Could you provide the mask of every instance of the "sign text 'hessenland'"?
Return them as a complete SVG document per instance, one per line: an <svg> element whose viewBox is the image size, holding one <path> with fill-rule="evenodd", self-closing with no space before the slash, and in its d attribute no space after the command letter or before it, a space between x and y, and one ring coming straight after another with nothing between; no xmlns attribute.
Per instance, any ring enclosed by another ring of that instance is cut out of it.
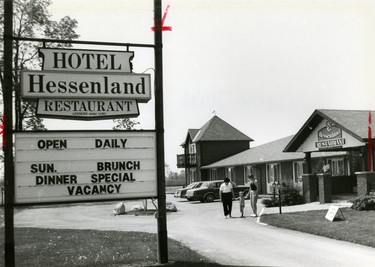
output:
<svg viewBox="0 0 375 267"><path fill-rule="evenodd" d="M50 71L22 71L22 98L77 98L86 99L90 98L103 99L130 99L137 100L144 103L148 102L151 98L150 74L118 74L120 73L108 74L84 73L70 72L58 73Z"/></svg>

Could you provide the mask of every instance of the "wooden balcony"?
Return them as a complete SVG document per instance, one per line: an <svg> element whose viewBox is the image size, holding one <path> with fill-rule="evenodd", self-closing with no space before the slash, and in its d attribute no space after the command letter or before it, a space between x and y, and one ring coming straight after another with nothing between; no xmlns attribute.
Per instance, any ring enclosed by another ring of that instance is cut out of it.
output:
<svg viewBox="0 0 375 267"><path fill-rule="evenodd" d="M182 155L177 155L177 167L180 168L188 168L197 166L196 159L196 154L180 154Z"/></svg>

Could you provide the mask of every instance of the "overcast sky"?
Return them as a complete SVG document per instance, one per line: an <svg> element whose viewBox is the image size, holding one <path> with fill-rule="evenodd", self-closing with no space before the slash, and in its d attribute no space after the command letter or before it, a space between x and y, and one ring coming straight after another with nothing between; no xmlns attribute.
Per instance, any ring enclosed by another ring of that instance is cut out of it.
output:
<svg viewBox="0 0 375 267"><path fill-rule="evenodd" d="M215 114L256 141L250 145L255 146L294 134L299 130L315 109L334 109L375 110L375 0L294 0L289 1L277 0L171 0L163 2L163 13L170 4L165 26L172 26L172 32L163 32L165 159L166 163L176 170L176 155L183 153L181 146L189 128L200 128ZM67 15L78 20L80 40L153 44L153 0L54 0L50 10L56 20ZM47 129L112 129L112 120L93 122L46 120ZM153 49L135 49L134 71L138 73L146 72L153 74ZM152 99L148 104L139 104L140 116L135 119L141 123L137 129L154 129L154 103ZM107 49L110 47L88 47L94 49Z"/></svg>

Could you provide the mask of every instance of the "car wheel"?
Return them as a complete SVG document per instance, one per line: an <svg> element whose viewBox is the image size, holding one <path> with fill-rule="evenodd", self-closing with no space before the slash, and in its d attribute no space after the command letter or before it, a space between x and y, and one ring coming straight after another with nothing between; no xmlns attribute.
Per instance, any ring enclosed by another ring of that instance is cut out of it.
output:
<svg viewBox="0 0 375 267"><path fill-rule="evenodd" d="M215 198L213 194L209 194L205 196L205 201L208 202L213 202Z"/></svg>

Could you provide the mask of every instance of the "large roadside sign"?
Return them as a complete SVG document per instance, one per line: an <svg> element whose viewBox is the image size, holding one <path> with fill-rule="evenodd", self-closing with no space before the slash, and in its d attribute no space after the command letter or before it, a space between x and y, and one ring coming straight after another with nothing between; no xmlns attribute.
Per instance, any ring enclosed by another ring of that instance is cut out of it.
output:
<svg viewBox="0 0 375 267"><path fill-rule="evenodd" d="M149 198L157 196L156 161L156 136L154 131L91 131L55 132L48 132L24 132L15 134L16 151L15 158L15 204L33 203L72 202L121 199Z"/></svg>
<svg viewBox="0 0 375 267"><path fill-rule="evenodd" d="M132 72L132 60L135 52L127 51L114 51L67 49L40 48L39 52L43 60L42 71L21 70L21 96L25 99L38 101L37 116L64 119L72 119L85 120L119 118L123 117L128 118L139 117L138 103L147 103L151 98L151 74L137 74Z"/></svg>

